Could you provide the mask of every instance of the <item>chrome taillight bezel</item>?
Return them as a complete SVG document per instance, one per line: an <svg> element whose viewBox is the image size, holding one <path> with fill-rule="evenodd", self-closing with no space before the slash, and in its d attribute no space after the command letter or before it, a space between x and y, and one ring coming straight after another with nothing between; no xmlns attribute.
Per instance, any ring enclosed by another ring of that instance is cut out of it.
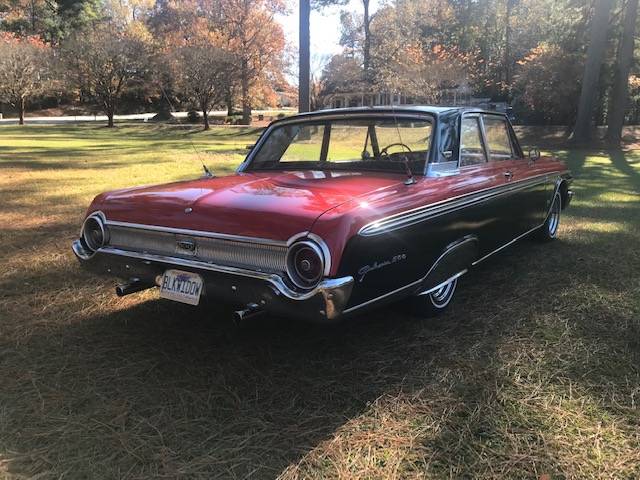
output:
<svg viewBox="0 0 640 480"><path fill-rule="evenodd" d="M321 246L313 240L307 239L297 241L290 245L288 250L286 259L287 275L291 282L297 287L304 290L309 290L317 286L322 280L326 272L327 260L324 252ZM319 263L316 274L307 276L299 262L301 252L311 252L316 258Z"/></svg>
<svg viewBox="0 0 640 480"><path fill-rule="evenodd" d="M81 238L84 244L90 251L94 252L105 246L108 242L108 232L105 226L104 216L97 212L88 216L84 221L81 230ZM96 230L100 232L100 241L96 242L94 238L89 233L90 229Z"/></svg>

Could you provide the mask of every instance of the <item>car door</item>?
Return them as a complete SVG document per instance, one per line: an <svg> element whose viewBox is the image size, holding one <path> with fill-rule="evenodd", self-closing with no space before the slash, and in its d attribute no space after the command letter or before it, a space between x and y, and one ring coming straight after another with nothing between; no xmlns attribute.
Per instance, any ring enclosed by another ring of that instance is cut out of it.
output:
<svg viewBox="0 0 640 480"><path fill-rule="evenodd" d="M490 157L484 132L481 113L465 113L461 120L459 163L459 179L460 185L466 188L473 185L478 200L465 209L465 222L470 227L467 233L479 236L480 256L490 253L510 240L512 234L509 216L504 213L511 208L509 196L503 194L505 183L505 170L506 166L503 160Z"/></svg>
<svg viewBox="0 0 640 480"><path fill-rule="evenodd" d="M482 114L482 124L489 157L489 163L494 164L498 170L502 172L503 181L505 188L502 214L503 219L504 239L508 241L521 235L540 225L543 221L542 217L546 198L546 177L537 172L524 157L511 128L505 116L500 114Z"/></svg>

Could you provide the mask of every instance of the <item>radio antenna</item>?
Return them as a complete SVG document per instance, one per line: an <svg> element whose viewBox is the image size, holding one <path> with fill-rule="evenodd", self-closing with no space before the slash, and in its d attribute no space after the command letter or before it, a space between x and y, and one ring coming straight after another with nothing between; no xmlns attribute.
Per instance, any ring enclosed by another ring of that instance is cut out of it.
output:
<svg viewBox="0 0 640 480"><path fill-rule="evenodd" d="M395 106L393 102L393 97L392 95L391 108L394 121L398 137L402 150L402 154L401 156L403 165L404 165L407 178L404 182L405 185L412 185L416 183L416 181L411 170L408 158L405 152L405 145L402 139L398 120L396 115Z"/></svg>
<svg viewBox="0 0 640 480"><path fill-rule="evenodd" d="M197 149L188 133L187 132L188 139L190 144L196 155L197 159L201 164L204 171L204 177L211 178L215 177L214 173L210 170L202 159L201 152ZM169 97L161 83L160 87L163 96L166 100L170 107L171 113L177 113L175 108Z"/></svg>

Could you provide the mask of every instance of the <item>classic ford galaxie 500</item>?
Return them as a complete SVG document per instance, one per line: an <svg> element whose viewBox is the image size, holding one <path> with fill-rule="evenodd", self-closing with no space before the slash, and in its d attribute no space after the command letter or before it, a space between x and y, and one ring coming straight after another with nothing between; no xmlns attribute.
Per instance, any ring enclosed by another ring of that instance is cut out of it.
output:
<svg viewBox="0 0 640 480"><path fill-rule="evenodd" d="M557 235L561 211L571 201L570 175L564 163L533 150L525 157L508 119L502 114L463 108L389 107L334 110L303 114L273 122L260 137L234 175L216 178L209 174L195 180L114 191L96 196L72 250L86 268L125 280L115 289L120 296L158 286L162 297L197 305L203 296L238 304L238 318L264 311L311 320L328 321L407 297L417 313L426 315L444 310L453 298L459 278L473 266L529 233L547 241Z"/></svg>

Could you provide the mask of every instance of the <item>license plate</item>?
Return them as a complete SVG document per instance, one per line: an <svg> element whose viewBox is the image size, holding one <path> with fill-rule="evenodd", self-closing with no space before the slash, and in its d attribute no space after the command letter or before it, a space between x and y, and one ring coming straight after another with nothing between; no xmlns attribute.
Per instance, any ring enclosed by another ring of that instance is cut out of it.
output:
<svg viewBox="0 0 640 480"><path fill-rule="evenodd" d="M177 270L166 270L163 276L160 287L160 297L192 305L198 305L202 291L203 281L201 276L194 273Z"/></svg>

